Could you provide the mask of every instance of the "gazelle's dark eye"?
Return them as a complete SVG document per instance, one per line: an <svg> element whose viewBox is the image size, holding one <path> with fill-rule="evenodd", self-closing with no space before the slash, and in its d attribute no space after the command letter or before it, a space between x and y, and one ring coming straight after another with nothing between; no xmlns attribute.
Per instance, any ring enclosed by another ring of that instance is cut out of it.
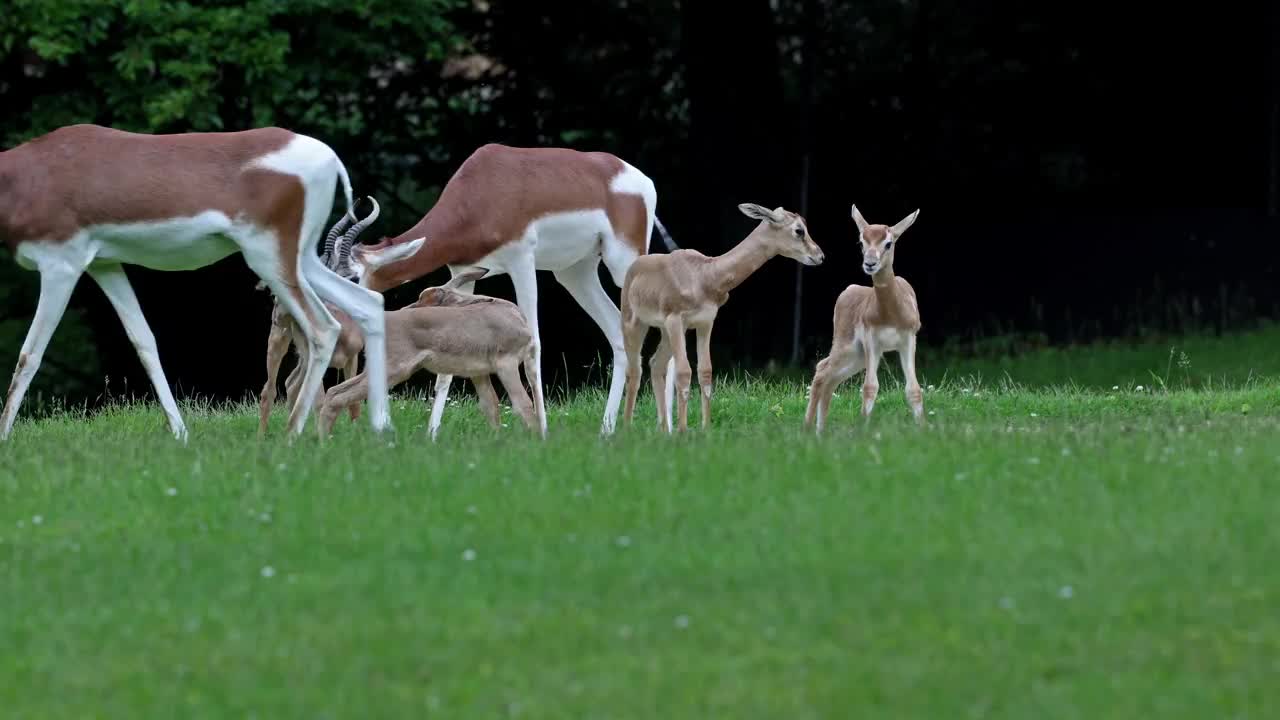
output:
<svg viewBox="0 0 1280 720"><path fill-rule="evenodd" d="M805 235L805 229L802 227L796 227L794 231L795 236L802 239Z"/></svg>
<svg viewBox="0 0 1280 720"><path fill-rule="evenodd" d="M891 248L893 244L893 240L887 240L884 244L883 250L887 251Z"/></svg>

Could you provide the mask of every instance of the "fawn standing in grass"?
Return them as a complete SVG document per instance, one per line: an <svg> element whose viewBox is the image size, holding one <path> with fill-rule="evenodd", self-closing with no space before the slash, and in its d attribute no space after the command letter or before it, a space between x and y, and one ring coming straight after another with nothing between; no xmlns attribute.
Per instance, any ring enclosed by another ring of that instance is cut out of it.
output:
<svg viewBox="0 0 1280 720"><path fill-rule="evenodd" d="M850 285L839 296L834 307L832 348L828 356L818 363L811 387L805 422L806 428L816 425L816 432L822 432L834 388L859 371L865 369L862 411L864 418L870 417L878 392L877 368L884 352L895 351L899 354L904 374L906 399L917 422L923 422L923 399L915 368L916 337L921 325L915 292L906 280L895 276L892 265L898 240L918 217L918 209L892 227L868 223L854 204L852 216L858 228L863 259L862 270L872 278L873 287Z"/></svg>
<svg viewBox="0 0 1280 720"><path fill-rule="evenodd" d="M660 428L672 432L671 397L665 395L667 363L674 354L675 386L678 399L678 430L687 430L687 403L692 376L684 337L688 329L696 329L699 378L702 400L702 427L709 426L712 383L710 336L719 309L727 302L730 292L773 257L781 254L809 266L821 265L825 255L808 234L804 218L781 207L771 210L755 204L740 204L741 213L761 222L739 245L720 256L710 258L695 250L682 249L666 254L648 254L638 257L627 270L622 289L622 317L624 346L627 358L625 421L631 422L641 374L640 353L649 328L659 328L663 337L651 361L651 376Z"/></svg>

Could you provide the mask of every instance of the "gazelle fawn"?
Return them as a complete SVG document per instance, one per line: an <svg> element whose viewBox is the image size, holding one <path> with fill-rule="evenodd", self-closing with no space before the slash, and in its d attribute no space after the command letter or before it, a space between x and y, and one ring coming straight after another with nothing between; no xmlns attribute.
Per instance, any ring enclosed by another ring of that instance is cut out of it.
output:
<svg viewBox="0 0 1280 720"><path fill-rule="evenodd" d="M917 422L923 422L923 398L915 368L916 337L921 325L915 292L907 281L894 275L893 260L899 239L916 220L918 209L891 227L880 224L869 224L854 204L852 216L858 228L862 254L862 269L872 280L873 287L850 285L838 297L834 306L832 348L828 356L819 362L812 382L805 420L806 428L816 425L817 433L823 429L833 391L845 380L864 368L862 415L869 419L878 393L877 369L884 352L897 351L904 374L906 399Z"/></svg>
<svg viewBox="0 0 1280 720"><path fill-rule="evenodd" d="M686 331L696 330L699 380L702 398L702 427L709 426L712 389L710 338L718 311L729 299L729 293L773 257L781 254L811 267L823 263L824 253L809 235L804 218L781 207L769 210L757 204L739 204L741 213L761 222L742 242L722 255L713 258L693 250L683 249L664 254L638 256L625 275L621 294L623 338L627 361L625 420L630 425L641 376L640 353L649 328L659 328L662 338L649 366L660 428L672 432L670 397L666 396L668 360L674 356L675 386L679 431L687 431L687 404L692 375L685 343Z"/></svg>
<svg viewBox="0 0 1280 720"><path fill-rule="evenodd" d="M461 292L457 288L471 285L487 273L483 269L455 275L446 285L425 289L415 303L385 314L389 387L397 386L422 368L438 375L469 377L476 387L480 407L491 427L500 427L498 399L490 378L494 374L507 392L514 409L529 430L545 438L541 382L536 361L536 341L524 315L516 304L497 298ZM339 411L363 400L369 389L365 372L332 387L319 410L321 436L329 433ZM443 402L434 403L428 431L434 440L443 410ZM519 369L523 365L533 396L532 400L522 383Z"/></svg>

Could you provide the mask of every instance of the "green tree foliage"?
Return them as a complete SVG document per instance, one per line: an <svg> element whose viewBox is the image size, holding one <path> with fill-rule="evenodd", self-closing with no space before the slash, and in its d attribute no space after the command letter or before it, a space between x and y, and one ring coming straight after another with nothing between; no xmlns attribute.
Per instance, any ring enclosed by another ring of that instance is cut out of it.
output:
<svg viewBox="0 0 1280 720"><path fill-rule="evenodd" d="M285 124L330 138L353 137L366 130L371 98L377 102L393 77L421 63L439 62L461 45L448 14L459 7L459 0L368 0L347 3L328 0L251 0L247 2L168 2L164 0L12 0L0 20L0 44L9 80L0 87L0 95L28 98L27 113L6 114L2 127L5 143L12 144L68 123L92 121L144 132L236 129L252 125ZM421 113L425 104L404 98L399 107ZM410 128L429 125L428 117L404 118Z"/></svg>
<svg viewBox="0 0 1280 720"><path fill-rule="evenodd" d="M167 0L7 0L0 14L0 106L0 148L9 147L67 124L92 122L142 132L220 131L275 124L320 137L339 150L359 189L391 176L387 166L421 155L448 155L440 138L441 115L483 111L479 104L460 108L445 101L440 73L443 61L468 49L455 30L454 12L470 9L462 0L276 0L173 2ZM41 392L57 396L101 389L97 346L74 305L60 326L31 394L35 405ZM0 251L0 356L6 364L16 356L38 296L38 278ZM80 288L77 305L84 305L85 287Z"/></svg>

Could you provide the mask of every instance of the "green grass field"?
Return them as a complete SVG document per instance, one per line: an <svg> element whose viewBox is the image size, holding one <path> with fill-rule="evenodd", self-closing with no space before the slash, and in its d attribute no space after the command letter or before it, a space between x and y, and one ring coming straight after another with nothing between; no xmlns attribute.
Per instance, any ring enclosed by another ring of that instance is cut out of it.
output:
<svg viewBox="0 0 1280 720"><path fill-rule="evenodd" d="M876 416L865 426L857 416L857 385L842 386L823 439L801 432L806 393L800 380L737 376L717 388L714 428L671 439L655 432L652 398L642 393L637 427L604 441L597 436L603 392L551 398L548 441L533 441L514 420L498 435L488 431L470 400L450 407L438 444L427 442L422 398L394 400L395 436L374 438L365 424L340 420L334 439L284 442L279 409L269 438L258 440L254 409L187 406L190 446L175 445L156 406L120 406L88 418L72 414L20 424L0 453L0 712L4 718L929 718L1270 718L1280 716L1280 330L1272 328L1228 337L1031 353L1016 360L921 358L928 426L910 423L893 358L887 361Z"/></svg>

